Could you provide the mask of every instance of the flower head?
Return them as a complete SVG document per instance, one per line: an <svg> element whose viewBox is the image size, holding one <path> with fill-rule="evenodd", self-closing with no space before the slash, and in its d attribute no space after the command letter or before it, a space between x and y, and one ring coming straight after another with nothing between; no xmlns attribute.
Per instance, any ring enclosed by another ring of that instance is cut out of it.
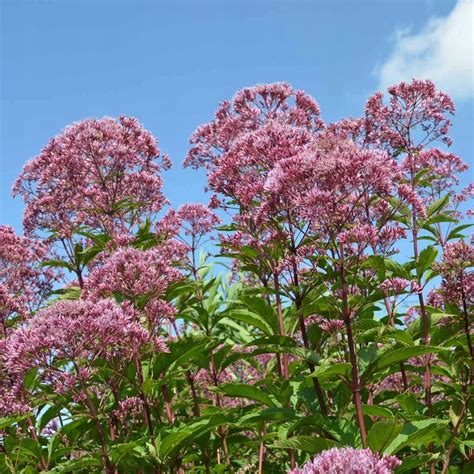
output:
<svg viewBox="0 0 474 474"><path fill-rule="evenodd" d="M370 449L358 449L347 447L345 448L333 448L323 452L316 456L314 460L307 463L301 468L294 469L288 474L389 474L393 473L395 468L402 464L395 456L389 456L385 455L381 456L377 453L373 453Z"/></svg>
<svg viewBox="0 0 474 474"><path fill-rule="evenodd" d="M474 246L464 241L458 241L458 242L446 244L443 255L442 262L434 266L442 276L442 283L439 292L443 297L446 302L454 304L465 304L468 309L474 304Z"/></svg>
<svg viewBox="0 0 474 474"><path fill-rule="evenodd" d="M15 330L5 339L0 351L0 365L12 382L11 391L21 393L23 378L29 369L37 368L42 379L49 382L57 393L61 393L72 390L89 379L91 372L89 365L98 358L109 361L114 360L121 364L125 364L146 345L152 342L147 332L138 322L134 321L129 313L111 300L85 301L65 301L56 303L40 311L29 321L27 326Z"/></svg>
<svg viewBox="0 0 474 474"><path fill-rule="evenodd" d="M13 314L24 316L38 308L52 289L57 276L52 270L41 267L41 263L47 259L50 251L49 246L38 240L17 235L10 226L0 225L0 321L5 329L7 319ZM6 332L0 330L0 334Z"/></svg>
<svg viewBox="0 0 474 474"><path fill-rule="evenodd" d="M162 192L161 169L169 167L170 163L166 156L162 156L161 165L156 160L161 156L155 138L133 118L122 116L117 120L111 118L89 119L71 125L47 144L39 155L28 162L13 186L13 195L21 195L25 201L24 225L28 232L43 231L53 232L58 238L68 238L80 225L112 234L123 232L140 223L144 215L148 216L159 211L166 202Z"/></svg>

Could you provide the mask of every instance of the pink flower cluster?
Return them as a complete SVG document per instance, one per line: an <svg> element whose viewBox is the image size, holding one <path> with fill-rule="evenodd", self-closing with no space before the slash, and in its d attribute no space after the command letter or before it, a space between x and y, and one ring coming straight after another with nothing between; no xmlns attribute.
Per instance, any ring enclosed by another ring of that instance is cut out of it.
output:
<svg viewBox="0 0 474 474"><path fill-rule="evenodd" d="M38 368L41 379L51 384L59 394L71 390L81 392L81 384L85 384L91 375L90 364L99 358L120 364L124 364L151 342L147 331L138 322L134 321L129 313L111 300L99 300L95 302L77 300L79 301L60 301L40 311L31 319L26 327L16 329L0 345L0 370L4 379L9 381L9 391L2 387L7 396L16 395L18 400L22 400L24 395L23 378L29 369Z"/></svg>
<svg viewBox="0 0 474 474"><path fill-rule="evenodd" d="M337 319L329 319L317 314L313 314L315 315L308 316L306 320L308 324L315 324L319 326L324 332L329 333L337 333L344 328L344 321Z"/></svg>
<svg viewBox="0 0 474 474"><path fill-rule="evenodd" d="M261 269L261 278L269 280L274 275L280 275L291 285L303 280L304 274L311 266L310 260L317 251L325 252L325 241L338 238L350 241L387 248L393 244L393 240L388 244L379 237L381 229L373 227L373 222L380 217L381 206L367 218L367 202L375 195L390 197L401 174L395 162L383 151L363 149L346 138L342 139L330 130L325 131L314 99L282 83L241 90L232 101L223 103L217 112L214 121L198 128L191 140L193 144L185 163L197 167L207 167L209 187L226 198L221 202L214 198L212 203L226 207L235 207L238 211L233 217L236 231L231 235L220 237L222 249L239 253L243 247L251 247L255 252L252 263ZM317 237L321 244L318 250L307 237Z"/></svg>
<svg viewBox="0 0 474 474"><path fill-rule="evenodd" d="M464 241L458 241L458 242L446 244L441 263L434 266L442 276L442 282L440 292L446 302L461 305L466 305L467 309L474 304L474 246Z"/></svg>
<svg viewBox="0 0 474 474"><path fill-rule="evenodd" d="M380 285L380 288L384 293L389 294L394 293L399 294L405 291L405 290L416 293L420 291L420 287L416 282L407 280L402 278L395 277L384 280Z"/></svg>
<svg viewBox="0 0 474 474"><path fill-rule="evenodd" d="M123 232L140 223L143 217L158 212L166 202L162 192L161 169L171 166L167 156L161 156L161 164L156 161L160 157L155 138L133 118L121 116L118 120L110 118L88 119L70 126L48 143L39 155L26 164L23 171L15 183L13 189L14 195L21 195L25 201L24 225L27 231L52 231L57 238L68 238L80 226L85 226L112 234Z"/></svg>
<svg viewBox="0 0 474 474"><path fill-rule="evenodd" d="M401 465L401 461L397 457L385 455L381 456L377 453L373 453L370 449L358 449L347 447L345 448L333 448L323 452L307 463L301 468L294 469L288 474L389 474L393 473L395 468Z"/></svg>
<svg viewBox="0 0 474 474"><path fill-rule="evenodd" d="M403 228L389 223L393 212L393 197L398 196L402 203L414 209L418 216L425 216L425 203L415 189L404 181L407 166L398 164L395 159L405 135L399 136L398 124L425 129L431 141L444 139L449 123L444 114L455 111L451 101L445 94L437 91L429 81L412 81L389 89L392 99L386 106L380 93L368 100L365 118L325 126L319 116L319 108L312 98L292 89L289 85L280 83L244 89L230 102L222 102L213 121L198 128L191 138L192 147L184 164L207 168L209 188L227 198L224 202L213 201L222 206L237 204L239 213L234 219L239 228L240 240L247 243L254 240L265 245L282 237L271 232L276 215L292 227L282 240L288 241L296 231L308 232L302 228L307 222L316 237L350 244L348 251L359 252L368 246L385 253L393 253L392 245L405 234ZM455 172L465 170L464 165L452 155L434 151L423 151L420 163L425 167L427 159L447 179L453 180ZM421 148L408 143L404 149L419 154ZM285 228L280 224L279 230L284 233Z"/></svg>
<svg viewBox="0 0 474 474"><path fill-rule="evenodd" d="M166 238L179 237L181 241L195 250L205 235L211 233L216 225L221 222L220 218L205 205L198 203L188 203L179 207L177 211L171 209L166 214L156 225L156 232Z"/></svg>
<svg viewBox="0 0 474 474"><path fill-rule="evenodd" d="M236 94L232 101L225 101L221 103L217 111L213 122L200 126L191 137L190 141L193 145L185 161L185 165L197 168L203 166L211 170L219 166L222 159L222 153L226 153L231 150L235 141L246 135L258 130L267 123L271 122L309 131L316 131L323 127L323 123L320 118L319 106L312 97L301 91L294 90L291 86L285 83L274 83L243 89ZM258 139L254 142L258 147Z"/></svg>
<svg viewBox="0 0 474 474"><path fill-rule="evenodd" d="M261 208L261 214L272 215L282 209L290 210L296 217L296 222L309 222L317 240L344 243L349 250L358 253L369 247L382 249L385 253L403 232L392 226L388 226L390 211L388 202L399 188L396 184L400 177L399 166L384 152L360 148L352 142L336 139L327 133L297 155L278 162L270 173L265 185L267 193L266 199ZM377 206L368 205L368 201L377 201Z"/></svg>
<svg viewBox="0 0 474 474"><path fill-rule="evenodd" d="M52 270L41 267L41 263L49 257L49 246L37 240L16 235L13 229L9 226L0 225L0 322L3 329L0 333L6 336L6 320L13 314L24 316L38 308L52 289L56 277Z"/></svg>
<svg viewBox="0 0 474 474"><path fill-rule="evenodd" d="M313 98L301 91L296 91L284 82L247 88L239 91L231 102L223 102L217 111L213 122L199 127L190 139L193 145L185 161L186 165L196 167L203 166L207 168L210 188L245 207L249 207L252 202L261 198L267 176L279 160L293 155L303 146L310 142L314 133L323 127L318 106Z"/></svg>
<svg viewBox="0 0 474 474"><path fill-rule="evenodd" d="M368 99L366 106L366 119L365 124L367 137L371 142L382 145L386 145L394 149L403 149L415 159L413 152L438 139L449 146L452 142L446 135L451 124L450 120L446 118L446 114L453 114L455 110L453 102L447 94L437 90L433 82L426 80L414 80L409 83L403 82L388 89L390 97L388 104L384 104L382 92L377 93ZM422 133L418 134L410 133L417 127Z"/></svg>
<svg viewBox="0 0 474 474"><path fill-rule="evenodd" d="M407 181L412 183L415 176L424 170L425 182L430 180L430 186L417 186L417 191L426 205L443 196L443 193L449 192L455 197L454 190L459 181L457 175L465 171L468 167L460 158L437 148L426 148L436 141L450 147L452 141L447 134L451 123L447 116L454 114L455 108L451 98L446 94L437 90L431 81L414 80L410 83L403 82L388 89L390 96L388 103L384 103L383 94L377 93L367 101L365 118L362 127L366 144L385 148L394 156L401 156L401 168L407 177Z"/></svg>
<svg viewBox="0 0 474 474"><path fill-rule="evenodd" d="M176 255L176 250L182 250L169 242L160 246L145 250L141 250L134 248L122 248L117 250L105 259L103 263L94 268L85 282L84 297L93 300L111 297L117 294L134 304L139 309L143 309L153 324L165 317L172 317L174 313L174 308L163 300L166 290L170 284L183 278L183 274L173 265L173 261L182 257L180 254Z"/></svg>
<svg viewBox="0 0 474 474"><path fill-rule="evenodd" d="M128 397L118 403L119 407L117 410L114 410L114 414L122 423L136 416L141 415L142 411L143 404L143 400L137 397L133 396L132 397Z"/></svg>
<svg viewBox="0 0 474 474"><path fill-rule="evenodd" d="M188 203L179 207L177 213L178 218L182 221L182 225L185 235L190 236L195 236L195 238L199 238L199 237L212 232L213 228L221 222L218 216L207 207L199 203Z"/></svg>

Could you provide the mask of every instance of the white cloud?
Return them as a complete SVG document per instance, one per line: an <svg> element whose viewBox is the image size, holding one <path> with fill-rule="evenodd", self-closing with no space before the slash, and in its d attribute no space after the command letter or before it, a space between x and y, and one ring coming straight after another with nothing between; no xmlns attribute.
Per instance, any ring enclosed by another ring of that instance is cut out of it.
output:
<svg viewBox="0 0 474 474"><path fill-rule="evenodd" d="M421 31L416 33L405 30L396 31L394 50L385 63L378 68L379 84L381 89L401 81L408 81L413 78L420 79L430 79L441 89L458 99L468 99L474 97L474 0L459 0L455 7L447 17L429 19Z"/></svg>

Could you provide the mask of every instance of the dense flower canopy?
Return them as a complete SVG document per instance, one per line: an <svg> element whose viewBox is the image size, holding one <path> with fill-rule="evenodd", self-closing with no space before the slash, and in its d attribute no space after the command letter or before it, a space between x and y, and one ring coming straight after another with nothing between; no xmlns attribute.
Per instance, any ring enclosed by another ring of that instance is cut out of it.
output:
<svg viewBox="0 0 474 474"><path fill-rule="evenodd" d="M315 99L283 82L246 88L219 105L214 119L194 132L185 165L205 168L212 196L209 206L190 202L164 212L161 172L170 164L157 148L155 138L133 118L86 119L67 128L28 163L13 188L26 202L24 222L28 237L17 236L9 226L0 227L0 472L183 473L187 472L392 474L400 465L405 472L467 472L474 462L472 446L462 440L473 438L474 362L473 328L474 256L470 224L463 221L463 210L474 186L459 191L459 174L468 168L458 156L447 151L452 100L429 81L414 81L389 88L387 101L380 92L369 98L363 117L324 124ZM209 255L214 238L222 254Z"/></svg>
<svg viewBox="0 0 474 474"><path fill-rule="evenodd" d="M169 157L160 153L154 137L133 118L121 116L118 120L106 118L96 120L88 119L68 127L59 135L50 140L39 155L27 163L13 187L14 193L22 196L26 204L24 223L26 230L30 232L42 231L51 232L57 238L69 238L78 227L85 226L106 231L112 234L127 230L140 223L144 216L158 212L166 202L162 192L162 182L160 171L170 166Z"/></svg>
<svg viewBox="0 0 474 474"><path fill-rule="evenodd" d="M49 382L57 393L73 390L80 392L93 373L92 365L97 358L102 358L110 361L117 360L123 363L139 351L142 346L151 342L147 331L138 322L134 321L132 315L111 300L98 300L97 302L85 301L60 301L38 312L29 322L28 327L14 330L0 347L0 368L4 379L3 390L5 390L6 381L10 380L10 388L4 395L7 401L10 393L16 395L17 403L25 397L24 378L29 369L37 368L43 381ZM64 363L60 369L52 367L60 361ZM7 412L13 411L11 407L2 407Z"/></svg>
<svg viewBox="0 0 474 474"><path fill-rule="evenodd" d="M86 281L84 294L86 298L94 300L111 297L120 294L123 298L132 302L141 309L143 309L151 321L159 321L164 318L173 316L174 312L173 307L163 300L167 287L171 284L183 278L182 273L172 265L182 254L173 254L173 250L181 250L180 246L171 246L167 245L162 248L156 247L144 251L133 248L122 248L115 251L105 259L104 263L95 267Z"/></svg>
<svg viewBox="0 0 474 474"><path fill-rule="evenodd" d="M185 161L186 165L196 167L205 166L209 173L209 187L214 191L236 200L238 204L246 207L261 194L267 174L280 159L291 156L303 146L310 142L314 133L323 127L319 107L313 98L302 91L296 91L283 82L243 89L237 93L231 102L223 102L216 113L214 121L198 128L190 140L193 145Z"/></svg>
<svg viewBox="0 0 474 474"><path fill-rule="evenodd" d="M41 264L50 256L50 248L41 241L17 235L11 226L0 225L0 317L3 335L6 335L7 320L11 315L24 316L38 308L52 289L56 276L52 269L41 268Z"/></svg>
<svg viewBox="0 0 474 474"><path fill-rule="evenodd" d="M214 121L198 128L191 138L192 147L184 164L196 167L204 165L212 170L216 166L220 165L221 155L231 150L236 140L243 136L257 132L268 123L274 123L308 131L317 131L323 126L318 105L314 99L303 91L294 89L288 84L282 82L242 89L236 94L232 101L223 101L216 112Z"/></svg>
<svg viewBox="0 0 474 474"><path fill-rule="evenodd" d="M452 143L451 139L447 136L451 122L447 116L455 113L455 107L451 98L445 93L436 89L435 85L430 80L414 80L410 83L404 82L388 88L389 98L388 104L384 103L384 93L378 92L368 99L366 107L366 131L369 141L383 146L387 146L394 150L405 150L411 155L410 164L414 158L413 153L422 149L432 142L438 140L448 145Z"/></svg>

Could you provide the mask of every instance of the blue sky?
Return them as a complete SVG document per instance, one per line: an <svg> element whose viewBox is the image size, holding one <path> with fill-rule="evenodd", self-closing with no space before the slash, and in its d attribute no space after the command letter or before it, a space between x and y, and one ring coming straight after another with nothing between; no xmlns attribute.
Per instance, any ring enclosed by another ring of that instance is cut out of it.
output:
<svg viewBox="0 0 474 474"><path fill-rule="evenodd" d="M0 224L10 224L21 230L22 201L10 197L10 186L26 161L37 154L49 139L69 123L89 117L115 116L122 114L136 116L159 140L160 148L171 156L175 166L165 174L165 192L175 206L187 201L208 201L203 192L204 174L180 168L187 150L189 136L198 125L211 119L219 101L229 98L241 87L267 82L285 81L312 94L320 104L324 120L361 115L367 97L382 85L401 79L430 75L455 97L458 109L451 135L454 139L453 151L474 166L472 130L474 125L472 71L472 0L424 0L216 1L182 1L52 0L46 1L0 0L1 12ZM472 169L464 178L464 182L473 181Z"/></svg>

